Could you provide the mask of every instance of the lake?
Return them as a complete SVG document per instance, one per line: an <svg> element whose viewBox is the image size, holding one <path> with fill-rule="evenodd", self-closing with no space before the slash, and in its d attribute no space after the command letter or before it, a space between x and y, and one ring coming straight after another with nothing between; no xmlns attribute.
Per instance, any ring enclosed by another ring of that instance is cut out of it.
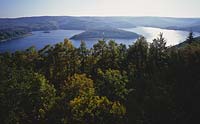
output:
<svg viewBox="0 0 200 124"><path fill-rule="evenodd" d="M76 34L83 32L84 31L76 30L52 30L54 31L50 31L50 33L45 33L42 31L36 31L32 32L32 35L22 38L12 40L0 43L0 51L2 52L9 51L13 52L14 51L20 50L24 50L31 46L34 46L38 49L40 49L49 44L53 45L59 42L63 42L64 40L64 38L68 38ZM79 44L75 44L73 45L77 45Z"/></svg>
<svg viewBox="0 0 200 124"><path fill-rule="evenodd" d="M167 42L167 46L174 45L176 45L184 41L185 41L189 34L190 33L186 31L174 30L162 29L158 28L146 27L137 27L135 28L123 29L123 30L135 32L136 33L142 35L146 38L148 42L152 42L154 38L155 39L159 34L159 33L163 33L164 37L165 38ZM195 38L196 36L200 36L200 33L194 32L194 34Z"/></svg>
<svg viewBox="0 0 200 124"><path fill-rule="evenodd" d="M78 30L52 30L54 31L50 31L50 33L43 33L43 31L34 31L31 36L23 37L25 38L16 39L5 42L0 43L0 52L3 52L8 51L13 52L19 50L24 50L31 46L35 46L38 49L40 49L49 44L52 45L53 45L59 42L63 42L64 40L64 38L69 38L76 34L83 32L84 31ZM167 41L167 45L175 45L184 41L188 35L189 32L184 31L172 30L162 29L158 28L144 27L138 27L134 28L124 29L122 30L131 31L137 33L141 35L145 36L148 42L152 42L152 38L153 39L158 36L159 33L162 32L164 33L164 37L165 37ZM127 45L127 46L133 43L136 39L128 39L130 40L124 39L113 39L118 43L122 43ZM87 41L86 40L87 47L91 48L97 41L91 40ZM71 40L75 47L79 47L80 43L80 41L76 40ZM199 36L199 33L195 33L196 35L194 36Z"/></svg>

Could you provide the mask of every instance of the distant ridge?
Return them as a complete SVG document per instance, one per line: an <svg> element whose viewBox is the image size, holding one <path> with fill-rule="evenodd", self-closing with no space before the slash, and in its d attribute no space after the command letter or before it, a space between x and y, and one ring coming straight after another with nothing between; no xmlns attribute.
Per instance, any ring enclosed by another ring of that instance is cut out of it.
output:
<svg viewBox="0 0 200 124"><path fill-rule="evenodd" d="M9 18L0 18L0 29L11 28L23 28L27 29L31 31L44 30L69 29L67 30L87 30L93 28L132 28L138 26L143 26L154 27L171 29L184 30L188 31L192 30L195 31L200 32L200 18L183 18L161 17L130 17L126 16L124 17L120 16L112 17L98 17L86 16L82 17L72 16L39 16L35 17L31 17Z"/></svg>

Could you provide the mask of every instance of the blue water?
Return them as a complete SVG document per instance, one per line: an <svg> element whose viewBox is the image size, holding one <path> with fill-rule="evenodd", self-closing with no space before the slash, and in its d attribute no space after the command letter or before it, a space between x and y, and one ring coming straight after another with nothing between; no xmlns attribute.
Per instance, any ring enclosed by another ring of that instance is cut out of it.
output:
<svg viewBox="0 0 200 124"><path fill-rule="evenodd" d="M38 31L32 32L32 34L33 35L22 38L12 40L1 43L0 44L0 51L2 52L9 51L13 52L14 51L20 50L24 50L31 46L35 46L38 49L40 49L49 44L53 45L64 40L64 38L69 38L74 35L83 32L79 30L55 30L48 33L43 33L43 31ZM74 41L75 45L77 45L76 41L75 43Z"/></svg>
<svg viewBox="0 0 200 124"><path fill-rule="evenodd" d="M63 42L65 38L69 38L76 34L83 32L84 31L78 30L52 30L54 31L50 31L50 33L45 33L42 31L36 31L32 32L32 35L22 38L12 40L0 43L0 52L7 52L5 51L13 52L19 50L24 50L30 47L30 46L34 46L37 48L35 49L40 49L49 44L52 45L57 44L55 43ZM128 45L134 42L136 40L134 39L127 40L119 39L113 39L118 43L122 43ZM85 41L88 48L91 48L94 44L98 42L98 40L88 40L86 41ZM81 41L79 40L71 40L71 41L75 47L79 47Z"/></svg>
<svg viewBox="0 0 200 124"><path fill-rule="evenodd" d="M83 32L84 31L76 30L55 30L48 33L43 33L43 31L38 31L32 32L32 34L33 35L18 39L16 39L0 43L0 52L3 52L8 51L13 52L19 50L24 50L31 46L35 46L38 49L40 49L49 44L52 45L53 45L59 42L63 42L65 38L69 38L76 34ZM154 38L161 32L163 32L165 37L167 40L167 45L174 45L179 43L185 40L188 34L188 32L183 31L169 30L156 28L142 27L136 27L138 28L123 29L126 30L138 33L138 34L143 35L147 38L148 42L151 42L153 38ZM137 39L128 39L130 40L124 39L113 39L118 43L122 43L127 45L133 44L133 42ZM96 42L97 44L97 40L87 40L86 43L88 48L91 48ZM78 40L71 40L73 44L75 47L79 47L80 43L80 41Z"/></svg>

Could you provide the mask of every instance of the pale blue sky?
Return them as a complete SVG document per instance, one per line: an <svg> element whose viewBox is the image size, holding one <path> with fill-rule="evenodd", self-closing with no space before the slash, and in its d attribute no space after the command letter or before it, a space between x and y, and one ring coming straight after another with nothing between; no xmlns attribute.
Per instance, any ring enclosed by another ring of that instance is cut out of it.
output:
<svg viewBox="0 0 200 124"><path fill-rule="evenodd" d="M155 16L178 17L200 17L200 0L0 0L0 17L13 17L36 16L41 16L45 15L54 16L66 15L73 16Z"/></svg>

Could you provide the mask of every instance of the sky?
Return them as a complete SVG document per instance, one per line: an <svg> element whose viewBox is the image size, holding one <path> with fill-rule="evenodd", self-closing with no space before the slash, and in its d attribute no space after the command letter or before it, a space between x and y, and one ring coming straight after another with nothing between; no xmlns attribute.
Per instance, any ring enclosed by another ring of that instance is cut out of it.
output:
<svg viewBox="0 0 200 124"><path fill-rule="evenodd" d="M0 0L0 18L8 18L38 16L151 16L172 17L200 17L200 0Z"/></svg>

